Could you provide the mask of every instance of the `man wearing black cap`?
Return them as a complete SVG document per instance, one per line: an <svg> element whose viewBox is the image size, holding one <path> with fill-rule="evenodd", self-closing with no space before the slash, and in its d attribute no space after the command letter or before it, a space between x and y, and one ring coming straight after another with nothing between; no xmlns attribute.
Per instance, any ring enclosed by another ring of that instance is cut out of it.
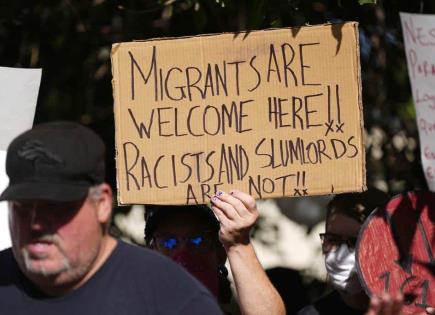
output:
<svg viewBox="0 0 435 315"><path fill-rule="evenodd" d="M179 267L163 257L116 240L108 234L112 205L112 194L110 186L104 182L104 145L100 138L89 129L74 123L64 122L54 122L37 126L16 138L8 148L6 167L10 182L0 199L9 201L9 214L12 248L0 252L0 314L160 314L220 314L219 309L208 291Z"/></svg>

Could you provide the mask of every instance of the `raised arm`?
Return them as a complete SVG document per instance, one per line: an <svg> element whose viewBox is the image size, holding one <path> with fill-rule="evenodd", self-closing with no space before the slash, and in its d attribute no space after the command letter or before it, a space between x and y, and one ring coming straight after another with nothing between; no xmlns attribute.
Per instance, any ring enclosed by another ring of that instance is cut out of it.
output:
<svg viewBox="0 0 435 315"><path fill-rule="evenodd" d="M220 222L220 226L219 237L227 253L237 292L240 307L242 314L249 315L254 315L285 314L285 306L279 294L269 280L258 259L250 239L250 231L258 217L258 212L254 198L247 194L237 190L232 190L230 193L220 192L213 196L211 200L213 210Z"/></svg>

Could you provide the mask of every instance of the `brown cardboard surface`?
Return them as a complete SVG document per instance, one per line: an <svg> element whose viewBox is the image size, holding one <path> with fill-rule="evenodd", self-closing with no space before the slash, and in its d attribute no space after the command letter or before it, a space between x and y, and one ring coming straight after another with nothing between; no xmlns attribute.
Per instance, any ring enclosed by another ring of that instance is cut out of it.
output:
<svg viewBox="0 0 435 315"><path fill-rule="evenodd" d="M112 63L114 98L118 195L118 204L148 203L164 204L208 203L208 196L219 190L228 191L234 187L260 198L312 195L365 190L365 156L362 136L363 128L357 22L340 24L257 31L246 33L210 35L113 44Z"/></svg>

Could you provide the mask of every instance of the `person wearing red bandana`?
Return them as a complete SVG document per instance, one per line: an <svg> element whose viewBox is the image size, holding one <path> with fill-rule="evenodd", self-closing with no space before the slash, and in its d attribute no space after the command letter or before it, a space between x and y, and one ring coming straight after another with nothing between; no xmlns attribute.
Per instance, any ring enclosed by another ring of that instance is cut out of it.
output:
<svg viewBox="0 0 435 315"><path fill-rule="evenodd" d="M254 198L247 194L237 190L233 190L227 193L221 191L210 197L211 208L204 205L166 206L146 206L146 216L145 239L147 246L169 257L189 271L193 276L201 282L214 294L225 313L234 315L240 311L243 314L285 314L284 304L278 293L269 280L258 259L250 239L250 232L258 217L258 212ZM240 310L234 308L231 302L232 296L225 263L227 259L231 268Z"/></svg>

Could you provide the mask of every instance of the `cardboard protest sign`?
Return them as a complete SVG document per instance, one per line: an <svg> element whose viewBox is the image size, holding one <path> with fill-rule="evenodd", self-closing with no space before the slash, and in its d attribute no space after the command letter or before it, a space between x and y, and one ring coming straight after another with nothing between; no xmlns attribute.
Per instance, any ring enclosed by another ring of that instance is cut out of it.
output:
<svg viewBox="0 0 435 315"><path fill-rule="evenodd" d="M431 15L400 13L403 33L406 50L408 69L417 116L417 121L421 146L421 157L424 173L429 187L431 191L435 191L435 85L435 15Z"/></svg>
<svg viewBox="0 0 435 315"><path fill-rule="evenodd" d="M360 233L356 251L358 272L364 288L369 296L374 295L380 296L385 292L395 295L400 291L404 296L405 305L402 314L415 314L424 312L425 307L435 307L435 193L419 191L397 196L390 201L384 209L380 209L373 213L366 221Z"/></svg>
<svg viewBox="0 0 435 315"><path fill-rule="evenodd" d="M114 44L112 48L112 70L113 76L118 196L118 203L188 204L206 203L215 191L237 188L259 198L311 195L365 190L365 161L362 134L363 129L357 23L346 23L288 29L280 29L182 38L164 39Z"/></svg>
<svg viewBox="0 0 435 315"><path fill-rule="evenodd" d="M10 142L18 135L22 132L32 127L42 73L41 69L24 69L0 67L0 98L1 102L0 111L0 190L3 191L6 187L9 181L5 169L6 150ZM9 247L11 244L7 218L8 214L6 202L0 202L0 250Z"/></svg>

